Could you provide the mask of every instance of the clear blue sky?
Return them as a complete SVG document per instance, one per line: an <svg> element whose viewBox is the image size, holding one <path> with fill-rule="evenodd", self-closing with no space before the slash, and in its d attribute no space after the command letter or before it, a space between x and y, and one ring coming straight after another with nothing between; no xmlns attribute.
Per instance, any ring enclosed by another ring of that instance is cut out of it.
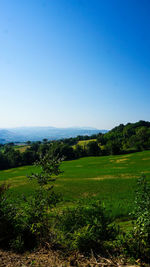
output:
<svg viewBox="0 0 150 267"><path fill-rule="evenodd" d="M88 126L109 129L121 123L134 122L140 120L150 120L150 0L145 0L0 0L0 115L0 127L29 126L54 126L58 127L81 126Z"/></svg>

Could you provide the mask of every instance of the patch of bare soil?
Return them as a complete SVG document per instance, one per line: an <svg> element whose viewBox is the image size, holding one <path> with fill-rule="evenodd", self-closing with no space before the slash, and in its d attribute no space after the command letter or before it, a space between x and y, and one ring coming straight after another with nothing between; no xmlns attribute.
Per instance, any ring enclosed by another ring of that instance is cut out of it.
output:
<svg viewBox="0 0 150 267"><path fill-rule="evenodd" d="M17 254L10 251L4 251L0 250L0 267L30 267L28 266L37 267L67 267L71 266L78 267L95 267L102 266L100 267L109 266L114 266L119 267L128 266L132 267L139 266L139 264L137 265L133 265L125 264L125 260L118 260L108 259L100 257L95 258L93 254L91 254L91 258L89 259L85 258L82 254L75 253L71 255L66 258L59 253L51 250L42 250L44 249L31 253Z"/></svg>

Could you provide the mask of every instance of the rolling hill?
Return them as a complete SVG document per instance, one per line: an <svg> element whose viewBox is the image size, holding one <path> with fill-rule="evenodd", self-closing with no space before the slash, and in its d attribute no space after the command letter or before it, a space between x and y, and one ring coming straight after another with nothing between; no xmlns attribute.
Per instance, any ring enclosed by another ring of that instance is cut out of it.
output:
<svg viewBox="0 0 150 267"><path fill-rule="evenodd" d="M19 128L4 129L0 129L0 143L5 144L3 143L14 142L25 142L29 140L32 141L40 141L46 138L49 140L55 140L65 138L75 137L79 135L86 135L91 136L89 135L97 134L100 132L104 133L108 131L106 130L99 130L94 128L86 127L79 127L65 128L45 127L17 127Z"/></svg>

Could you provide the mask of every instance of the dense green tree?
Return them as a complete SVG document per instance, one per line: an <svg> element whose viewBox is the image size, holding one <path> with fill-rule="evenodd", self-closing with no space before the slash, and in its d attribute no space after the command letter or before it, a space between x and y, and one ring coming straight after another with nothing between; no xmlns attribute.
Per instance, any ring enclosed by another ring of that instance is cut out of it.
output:
<svg viewBox="0 0 150 267"><path fill-rule="evenodd" d="M109 140L106 145L106 149L108 153L108 154L115 155L116 155L121 153L121 143L119 141L115 140Z"/></svg>
<svg viewBox="0 0 150 267"><path fill-rule="evenodd" d="M90 142L88 142L87 147L87 155L90 156L99 156L101 154L101 150L97 143L98 142L92 141Z"/></svg>
<svg viewBox="0 0 150 267"><path fill-rule="evenodd" d="M75 148L74 153L75 151L75 158L78 158L83 157L87 155L86 149L80 145L76 145Z"/></svg>
<svg viewBox="0 0 150 267"><path fill-rule="evenodd" d="M23 166L24 165L30 165L34 163L37 158L37 155L34 151L30 150L26 150L22 155Z"/></svg>

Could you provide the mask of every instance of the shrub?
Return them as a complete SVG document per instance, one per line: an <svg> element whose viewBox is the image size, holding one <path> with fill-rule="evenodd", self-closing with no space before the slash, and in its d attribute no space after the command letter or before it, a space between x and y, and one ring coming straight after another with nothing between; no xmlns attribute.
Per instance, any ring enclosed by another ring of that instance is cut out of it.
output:
<svg viewBox="0 0 150 267"><path fill-rule="evenodd" d="M147 181L144 175L142 177L138 179L137 184L137 188L135 194L134 209L132 213L130 215L132 216L133 222L133 229L128 233L124 234L120 236L120 240L118 240L120 245L120 251L131 257L145 261L150 261L150 186Z"/></svg>
<svg viewBox="0 0 150 267"><path fill-rule="evenodd" d="M3 183L0 187L0 245L4 247L6 246L9 240L12 235L12 233L13 227L11 219L8 214L8 208L6 208L6 199L5 195L8 188L9 187L4 184ZM7 213L6 211L7 209Z"/></svg>
<svg viewBox="0 0 150 267"><path fill-rule="evenodd" d="M7 189L4 185L0 187L0 246L3 247L12 248L20 252L26 249L30 249L38 245L43 243L52 241L53 234L51 230L51 208L54 207L60 198L53 190L53 186L50 186L49 183L55 180L52 176L54 175L58 175L59 171L59 165L60 161L58 159L46 154L43 158L41 158L37 164L42 168L40 173L33 174L29 177L32 179L36 179L37 183L36 189L31 197L27 199L23 196L22 200L17 200L13 203L10 196L6 195Z"/></svg>
<svg viewBox="0 0 150 267"><path fill-rule="evenodd" d="M137 184L137 188L136 192L134 209L131 215L132 215L134 219L133 224L133 242L135 242L135 247L136 256L139 257L143 258L150 259L150 186L147 181L144 175L138 180Z"/></svg>
<svg viewBox="0 0 150 267"><path fill-rule="evenodd" d="M115 238L117 234L117 228L112 223L112 219L108 213L98 200L92 203L87 204L89 205L79 204L77 207L65 209L58 219L59 219L58 228L61 234L61 242L67 246L72 249L77 249L83 252L90 252L92 249L96 251L102 251L104 249L104 245L105 241L110 240Z"/></svg>

